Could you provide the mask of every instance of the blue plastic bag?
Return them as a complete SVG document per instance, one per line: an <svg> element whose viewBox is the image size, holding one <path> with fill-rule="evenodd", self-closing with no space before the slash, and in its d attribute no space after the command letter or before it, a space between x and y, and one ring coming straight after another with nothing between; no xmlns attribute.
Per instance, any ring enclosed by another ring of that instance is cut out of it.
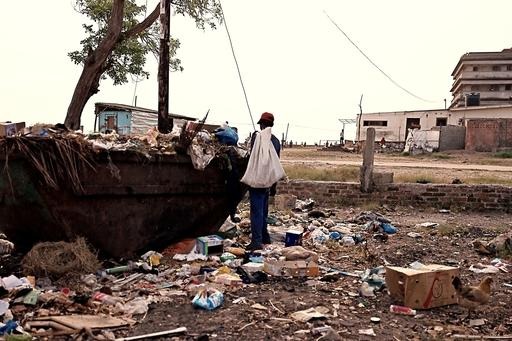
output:
<svg viewBox="0 0 512 341"><path fill-rule="evenodd" d="M339 232L335 231L331 231L333 232L330 232L329 237L332 240L339 240L343 237L342 236Z"/></svg>
<svg viewBox="0 0 512 341"><path fill-rule="evenodd" d="M0 327L0 335L3 335L12 333L18 327L18 323L17 322L13 320L10 320L6 322L6 324Z"/></svg>
<svg viewBox="0 0 512 341"><path fill-rule="evenodd" d="M216 132L215 130L215 135L221 144L230 145L237 145L238 141L238 135L235 130L228 126L229 127L223 128L225 129L219 128Z"/></svg>
<svg viewBox="0 0 512 341"><path fill-rule="evenodd" d="M205 289L198 292L194 298L193 297L192 304L195 306L210 311L215 309L219 307L223 304L224 300L224 296L220 291L213 289Z"/></svg>
<svg viewBox="0 0 512 341"><path fill-rule="evenodd" d="M385 233L389 234L393 234L397 232L397 228L394 226L388 223L383 223L382 222L381 227Z"/></svg>

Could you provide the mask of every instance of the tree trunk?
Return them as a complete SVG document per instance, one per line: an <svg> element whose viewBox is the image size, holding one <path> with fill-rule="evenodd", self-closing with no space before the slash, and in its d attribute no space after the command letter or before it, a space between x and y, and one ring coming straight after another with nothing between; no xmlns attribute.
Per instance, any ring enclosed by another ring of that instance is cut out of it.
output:
<svg viewBox="0 0 512 341"><path fill-rule="evenodd" d="M108 26L108 30L104 39L100 42L98 46L89 56L85 63L84 68L75 89L72 99L68 108L67 115L64 123L69 128L75 130L80 128L80 120L82 112L86 104L90 97L99 91L99 82L101 75L105 70L106 66L106 62L121 36L122 25L123 21L125 0L114 0L111 15Z"/></svg>
<svg viewBox="0 0 512 341"><path fill-rule="evenodd" d="M158 12L159 6L157 5L151 14L144 20L126 32L122 33L125 0L114 0L111 14L106 35L95 50L91 52L85 63L84 68L75 89L69 106L64 124L69 128L74 130L79 129L81 116L84 108L89 99L99 91L99 83L102 75L108 67L107 62L108 58L118 43L124 39L127 39L140 33L151 26L158 17Z"/></svg>

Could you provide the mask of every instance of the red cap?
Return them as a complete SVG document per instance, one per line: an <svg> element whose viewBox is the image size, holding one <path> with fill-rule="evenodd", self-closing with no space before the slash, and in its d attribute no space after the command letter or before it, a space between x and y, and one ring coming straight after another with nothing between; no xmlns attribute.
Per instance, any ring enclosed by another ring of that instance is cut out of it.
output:
<svg viewBox="0 0 512 341"><path fill-rule="evenodd" d="M261 116L257 124L264 123L265 123L270 126L273 126L274 122L274 118L273 114L272 114L268 112L264 112Z"/></svg>

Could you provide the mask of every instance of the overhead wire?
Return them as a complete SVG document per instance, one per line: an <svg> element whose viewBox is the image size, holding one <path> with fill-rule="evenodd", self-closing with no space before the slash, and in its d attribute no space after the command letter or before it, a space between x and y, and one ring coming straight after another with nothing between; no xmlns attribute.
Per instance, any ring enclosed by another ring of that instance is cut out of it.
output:
<svg viewBox="0 0 512 341"><path fill-rule="evenodd" d="M357 44L352 41L352 40L340 27L329 15L324 9L324 13L335 27L344 35L347 39L365 58L376 68L389 80L396 86L405 92L413 97L422 101L430 103L434 103L435 101L428 100L421 97L415 94L404 87L397 82L390 76L385 72L371 59L359 48Z"/></svg>
<svg viewBox="0 0 512 341"><path fill-rule="evenodd" d="M132 106L136 106L137 94L137 87L139 82L143 80L143 78L139 78L138 76L135 76L135 80L133 79L133 75L132 77L132 81L136 82L135 83L133 95L132 100ZM147 11L148 1L146 0L145 5L145 17L147 17Z"/></svg>
<svg viewBox="0 0 512 341"><path fill-rule="evenodd" d="M244 95L246 103L248 109L252 124L254 130L256 130L256 128L249 103L246 91L241 74L241 72L239 66L234 49L230 33L228 27L223 8L220 0L219 1L219 3L224 24L226 30L230 45L232 53L236 66L239 78Z"/></svg>

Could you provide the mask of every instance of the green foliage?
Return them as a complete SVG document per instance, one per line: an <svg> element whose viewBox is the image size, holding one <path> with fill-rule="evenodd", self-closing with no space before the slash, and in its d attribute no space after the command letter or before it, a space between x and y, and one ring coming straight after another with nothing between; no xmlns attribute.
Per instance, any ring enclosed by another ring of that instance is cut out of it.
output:
<svg viewBox="0 0 512 341"><path fill-rule="evenodd" d="M110 77L116 86L128 82L128 76L149 78L149 72L145 71L144 67L148 53L152 53L157 57L159 52L159 35L160 29L158 19L151 26L138 35L129 37L125 36L116 44L115 48L107 60L106 65L106 70L102 78ZM113 4L113 0L75 0L75 9L89 19L90 23L82 24L87 37L81 41L82 49L67 54L75 64L84 65L89 55L95 50L107 31L108 22ZM222 13L220 5L217 0L171 0L172 13L190 17L194 19L197 27L203 29L207 26L213 29L222 21ZM142 5L138 5L136 0L125 0L123 27L123 34L133 28L148 16L153 9ZM170 38L170 71L183 71L180 59L175 58L176 52L180 45L179 39Z"/></svg>
<svg viewBox="0 0 512 341"><path fill-rule="evenodd" d="M501 151L494 154L494 157L499 158L512 158L512 151Z"/></svg>

